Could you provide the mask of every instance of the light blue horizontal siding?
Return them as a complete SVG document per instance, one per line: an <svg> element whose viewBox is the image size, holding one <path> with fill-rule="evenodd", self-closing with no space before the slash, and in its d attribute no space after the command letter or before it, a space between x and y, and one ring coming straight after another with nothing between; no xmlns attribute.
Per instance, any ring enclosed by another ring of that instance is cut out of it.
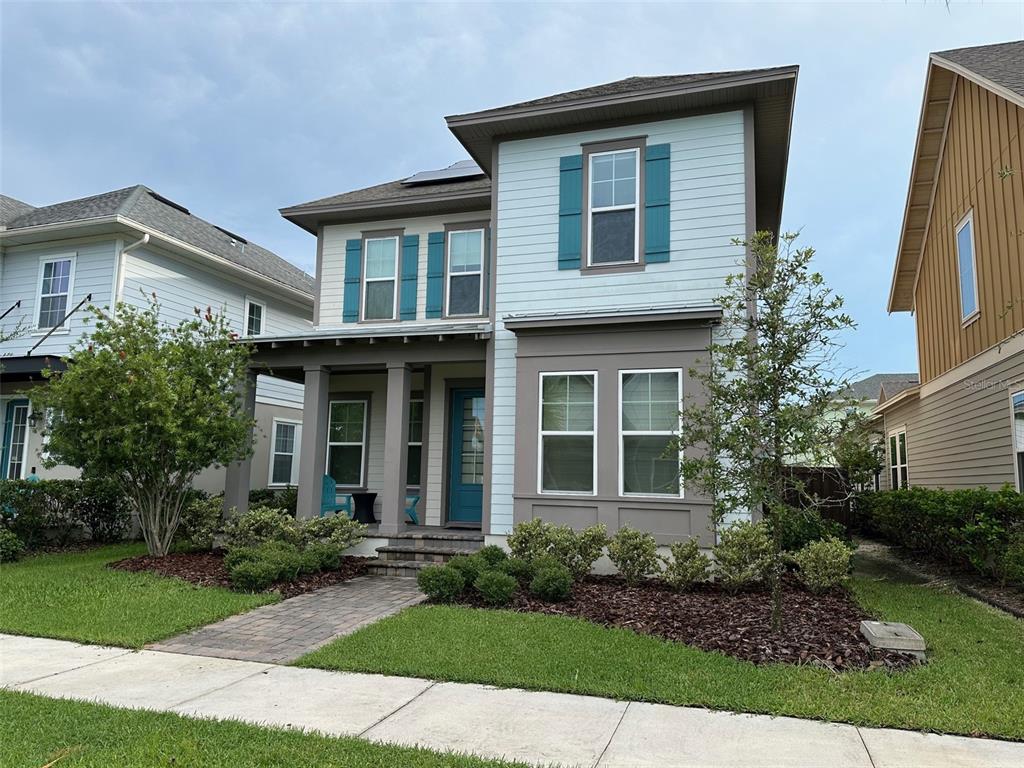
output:
<svg viewBox="0 0 1024 768"><path fill-rule="evenodd" d="M503 143L499 146L497 184L497 274L494 403L491 521L491 534L506 534L512 526L515 419L515 336L504 328L502 316L527 312L616 309L626 306L664 303L707 304L722 292L726 276L742 269L743 250L730 242L746 235L746 199L743 112L736 111ZM641 135L647 135L647 144L671 144L670 193L670 262L648 265L643 272L597 275L557 269L559 158L581 152L581 143Z"/></svg>
<svg viewBox="0 0 1024 768"><path fill-rule="evenodd" d="M0 344L0 356L24 356L41 338L45 331L36 331L38 318L37 295L39 288L41 262L57 256L74 255L74 263L69 310L91 293L92 303L98 306L110 305L118 242L112 239L99 241L66 241L47 247L26 246L5 248L0 265L0 314L20 299L21 306L6 317L0 325L6 332L11 332L20 322L28 332L16 339ZM88 314L82 309L71 317L67 331L55 331L32 355L63 355L90 327L84 322Z"/></svg>

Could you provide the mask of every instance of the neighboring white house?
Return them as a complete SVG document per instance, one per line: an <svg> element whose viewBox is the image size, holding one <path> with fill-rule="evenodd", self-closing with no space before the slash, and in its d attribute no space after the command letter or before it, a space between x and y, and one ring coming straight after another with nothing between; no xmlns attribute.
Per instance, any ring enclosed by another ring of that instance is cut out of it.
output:
<svg viewBox="0 0 1024 768"><path fill-rule="evenodd" d="M39 457L42 437L29 427L33 420L25 390L42 383L41 371L59 360L87 330L85 306L110 306L119 302L141 305L155 292L168 323L192 317L195 306L224 312L239 335L256 337L307 332L312 329L313 278L272 252L191 214L189 210L143 186L137 186L38 208L0 194L0 328L9 333L19 325L25 333L0 345L0 436L0 472L3 478L23 478L34 468L40 477L68 477L78 472L70 467L44 468ZM256 398L257 437L251 487L296 484L298 465L294 457L301 431L302 385L262 374L258 379ZM224 468L212 468L201 475L196 485L208 490L224 490Z"/></svg>
<svg viewBox="0 0 1024 768"><path fill-rule="evenodd" d="M653 532L661 544L693 536L710 545L709 500L679 483L678 463L664 452L676 432L680 397L701 394L689 372L706 351L722 313L713 300L724 291L726 276L744 270L746 251L732 242L760 230L779 231L797 67L629 79L448 119L448 126L472 158L442 169L282 209L283 216L317 237L317 290L314 330L259 339L254 359L306 387L299 478L299 515L319 514L325 468L341 494L353 494L365 513L374 494L381 538L401 533L414 498L420 523L475 529L499 543L515 523L535 517L578 526L604 522L612 532L625 524ZM229 477L229 490L246 487L244 478ZM225 503L245 503L235 493Z"/></svg>

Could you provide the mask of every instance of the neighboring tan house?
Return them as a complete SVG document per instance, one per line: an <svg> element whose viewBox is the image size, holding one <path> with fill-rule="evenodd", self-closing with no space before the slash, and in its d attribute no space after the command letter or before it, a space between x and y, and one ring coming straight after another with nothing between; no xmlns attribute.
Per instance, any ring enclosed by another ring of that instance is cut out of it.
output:
<svg viewBox="0 0 1024 768"><path fill-rule="evenodd" d="M320 512L325 469L336 482L338 496L374 492L379 538L398 535L407 525L406 502L416 496L419 523L473 529L500 543L516 523L537 517L578 527L604 522L612 532L626 524L655 533L660 543L694 537L710 545L709 500L679 484L677 459L664 454L677 429L680 399L700 394L689 372L706 351L722 312L713 302L725 289L726 276L744 270L746 251L732 242L760 230L779 231L797 67L660 77L637 77L504 107L448 117L447 124L473 160L281 210L284 217L317 237L315 329L258 339L255 361L306 387L299 478L299 515L310 516ZM243 505L246 466L229 467L226 505Z"/></svg>
<svg viewBox="0 0 1024 768"><path fill-rule="evenodd" d="M875 409L888 445L885 485L957 488L1023 486L1024 425L1024 164L1021 136L1024 131L1024 41L934 53L930 58L908 195L888 306L889 311L915 312L921 384L887 396Z"/></svg>
<svg viewBox="0 0 1024 768"><path fill-rule="evenodd" d="M195 306L223 311L239 334L256 337L309 331L313 310L313 280L309 275L269 251L191 214L187 209L141 185L38 208L0 194L0 328L9 333L20 325L24 333L0 345L0 434L3 440L0 463L3 478L25 478L34 466L40 478L77 476L71 467L44 468L39 455L43 437L29 426L34 421L25 390L42 382L41 370L62 364L60 360L89 328L85 323L88 303L101 307L120 302L142 306L156 293L164 320L171 323L194 317ZM252 487L295 485L298 465L292 459L301 429L302 386L288 380L259 376L255 413L259 426ZM223 490L224 468L207 470L196 481L206 490ZM270 444L281 450L270 456Z"/></svg>

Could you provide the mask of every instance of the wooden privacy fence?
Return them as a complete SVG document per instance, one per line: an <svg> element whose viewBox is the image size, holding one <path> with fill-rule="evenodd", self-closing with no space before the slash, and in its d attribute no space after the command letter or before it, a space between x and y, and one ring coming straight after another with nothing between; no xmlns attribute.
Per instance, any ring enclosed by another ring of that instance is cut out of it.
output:
<svg viewBox="0 0 1024 768"><path fill-rule="evenodd" d="M789 467L790 476L804 485L805 493L820 500L818 509L823 517L841 523L849 529L854 526L854 516L849 491L849 485L844 471L833 467ZM797 491L791 491L786 501L794 507L803 508L810 504Z"/></svg>

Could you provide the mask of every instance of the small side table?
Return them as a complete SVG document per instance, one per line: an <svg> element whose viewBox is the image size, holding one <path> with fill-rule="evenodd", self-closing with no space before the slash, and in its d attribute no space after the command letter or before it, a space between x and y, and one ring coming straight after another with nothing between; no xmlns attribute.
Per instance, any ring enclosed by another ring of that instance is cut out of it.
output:
<svg viewBox="0 0 1024 768"><path fill-rule="evenodd" d="M373 524L377 521L374 516L374 506L375 500L378 494L374 492L355 492L351 494L353 500L354 514L354 519L360 523L369 524Z"/></svg>

